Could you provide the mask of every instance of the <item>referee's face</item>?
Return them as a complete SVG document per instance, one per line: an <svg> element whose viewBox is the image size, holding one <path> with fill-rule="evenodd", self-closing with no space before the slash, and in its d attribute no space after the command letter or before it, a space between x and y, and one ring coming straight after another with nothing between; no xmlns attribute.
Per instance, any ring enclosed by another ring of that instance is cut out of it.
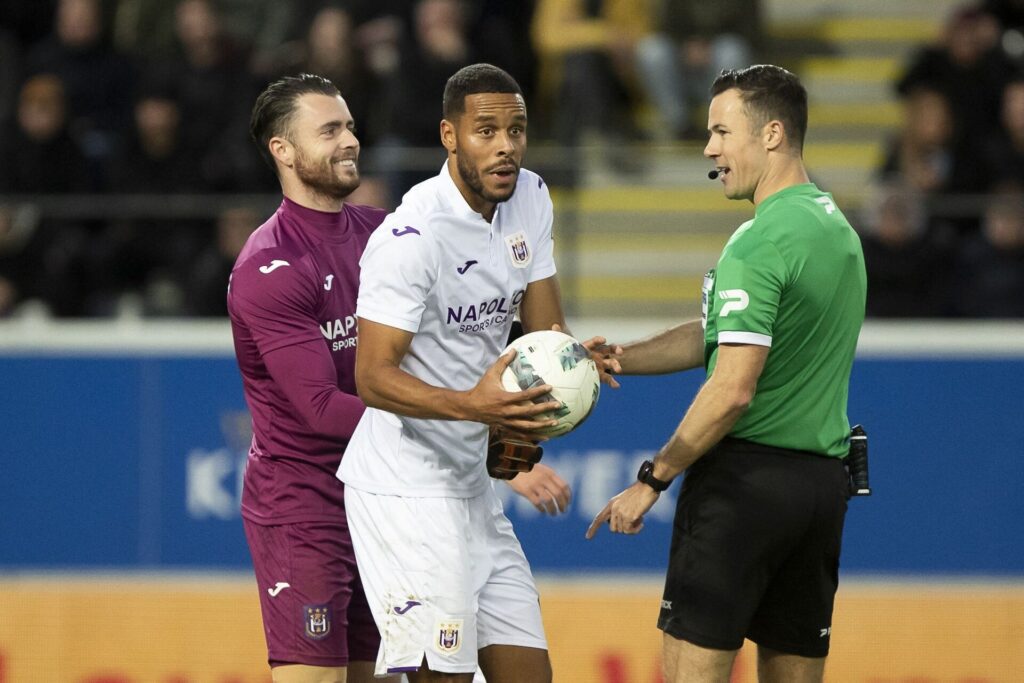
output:
<svg viewBox="0 0 1024 683"><path fill-rule="evenodd" d="M465 96L465 111L453 121L443 120L441 128L442 141L449 153L449 158L455 161L458 173L455 182L471 207L486 216L492 211L495 204L510 199L514 193L519 172L527 145L527 119L525 103L521 95L510 93L482 93Z"/></svg>
<svg viewBox="0 0 1024 683"><path fill-rule="evenodd" d="M719 173L718 177L724 188L725 196L731 199L747 199L753 201L755 191L764 173L767 163L767 151L761 138L761 131L753 130L738 89L730 89L715 96L710 103L708 123L709 140L704 150L704 156L712 160Z"/></svg>

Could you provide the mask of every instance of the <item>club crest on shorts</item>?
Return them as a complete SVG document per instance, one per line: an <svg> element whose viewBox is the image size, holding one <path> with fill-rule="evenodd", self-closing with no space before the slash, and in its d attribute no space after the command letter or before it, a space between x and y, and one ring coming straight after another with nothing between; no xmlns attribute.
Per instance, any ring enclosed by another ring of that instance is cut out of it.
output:
<svg viewBox="0 0 1024 683"><path fill-rule="evenodd" d="M528 266L532 259L532 254L529 248L525 232L520 231L506 238L506 242L508 246L511 260L514 267L519 268L524 268Z"/></svg>
<svg viewBox="0 0 1024 683"><path fill-rule="evenodd" d="M330 605L305 605L303 609L305 629L305 635L310 638L317 640L323 639L330 633L331 627Z"/></svg>
<svg viewBox="0 0 1024 683"><path fill-rule="evenodd" d="M463 620L440 621L437 625L437 633L436 648L439 653L451 655L457 653L461 648L462 643L461 632L463 625Z"/></svg>

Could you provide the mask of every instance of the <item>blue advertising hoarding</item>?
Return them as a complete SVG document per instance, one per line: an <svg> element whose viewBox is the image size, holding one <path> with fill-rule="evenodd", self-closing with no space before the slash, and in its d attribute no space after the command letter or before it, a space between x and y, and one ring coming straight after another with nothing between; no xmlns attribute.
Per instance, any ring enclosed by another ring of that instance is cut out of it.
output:
<svg viewBox="0 0 1024 683"><path fill-rule="evenodd" d="M245 569L250 565L237 509L250 427L230 347L186 353L172 351L75 353L42 349L0 352L4 476L0 508L0 570L75 569ZM1024 575L1024 527L1017 489L1024 476L1023 354L975 355L966 351L911 358L876 352L858 357L853 373L849 411L851 420L865 424L870 436L873 497L851 500L843 556L843 570L865 574ZM547 443L545 460L573 485L574 501L567 515L545 518L500 483L507 509L535 571L542 573L619 572L656 573L665 565L677 484L654 506L640 535L627 537L602 533L589 543L582 536L590 520L609 498L633 481L639 462L654 453L672 431L700 385L699 371L672 376L624 378L622 390L604 389L597 410L580 431Z"/></svg>

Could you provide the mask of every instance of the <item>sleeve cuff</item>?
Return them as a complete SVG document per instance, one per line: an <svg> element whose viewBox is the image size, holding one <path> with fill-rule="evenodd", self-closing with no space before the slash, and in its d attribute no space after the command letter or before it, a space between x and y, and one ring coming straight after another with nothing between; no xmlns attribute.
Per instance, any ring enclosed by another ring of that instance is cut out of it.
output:
<svg viewBox="0 0 1024 683"><path fill-rule="evenodd" d="M717 340L719 344L726 343L749 344L768 347L772 346L772 337L768 335L758 333L741 331L719 331Z"/></svg>
<svg viewBox="0 0 1024 683"><path fill-rule="evenodd" d="M406 319L387 313L374 310L357 309L357 317L406 331L412 333L417 333L419 326L419 321Z"/></svg>

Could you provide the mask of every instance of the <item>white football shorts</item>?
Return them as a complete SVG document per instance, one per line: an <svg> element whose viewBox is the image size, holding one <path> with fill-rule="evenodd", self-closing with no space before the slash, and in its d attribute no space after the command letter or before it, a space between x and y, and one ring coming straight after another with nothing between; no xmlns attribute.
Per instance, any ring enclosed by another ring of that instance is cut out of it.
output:
<svg viewBox="0 0 1024 683"><path fill-rule="evenodd" d="M346 486L345 501L348 523L365 594L381 637L375 673L379 675L418 670L425 656L430 670L449 673L464 673L477 671L477 650L495 644L547 649L536 586L523 551L492 487L480 496L465 499L435 497L423 498L377 495Z"/></svg>

